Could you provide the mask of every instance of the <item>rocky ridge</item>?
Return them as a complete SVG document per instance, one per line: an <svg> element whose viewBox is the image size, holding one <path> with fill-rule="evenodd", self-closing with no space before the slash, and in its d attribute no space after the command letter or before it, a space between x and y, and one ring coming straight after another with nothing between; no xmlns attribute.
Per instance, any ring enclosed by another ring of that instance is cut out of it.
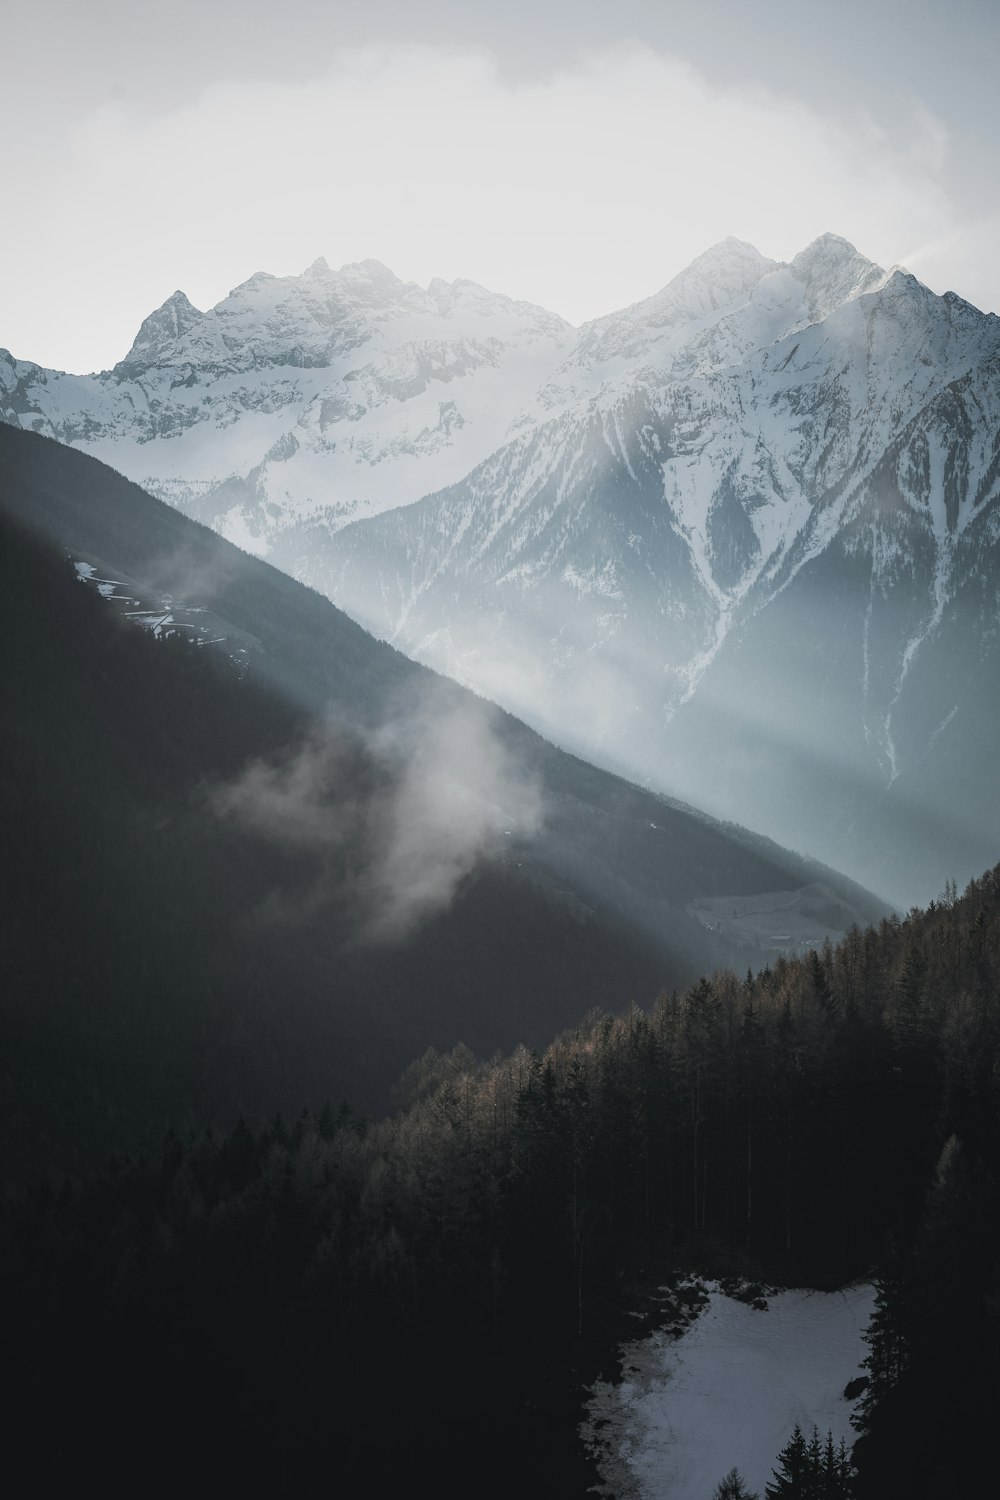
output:
<svg viewBox="0 0 1000 1500"><path fill-rule="evenodd" d="M284 528L310 520L333 530L354 517L408 501L459 478L501 442L528 389L552 367L571 332L554 313L492 293L470 281L432 281L427 289L400 280L376 260L332 269L320 258L300 276L254 275L206 313L177 290L143 322L130 351L112 370L84 377L49 371L0 351L0 416L88 451L254 553L266 556Z"/></svg>

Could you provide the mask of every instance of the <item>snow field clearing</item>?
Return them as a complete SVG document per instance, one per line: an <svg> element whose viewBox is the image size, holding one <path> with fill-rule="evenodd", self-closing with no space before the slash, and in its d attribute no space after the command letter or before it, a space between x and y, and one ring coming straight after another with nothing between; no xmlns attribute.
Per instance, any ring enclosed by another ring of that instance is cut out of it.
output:
<svg viewBox="0 0 1000 1500"><path fill-rule="evenodd" d="M598 1458L601 1481L595 1492L624 1500L710 1500L721 1478L735 1465L753 1490L762 1496L779 1453L798 1422L808 1437L814 1425L850 1446L855 1436L849 1422L853 1406L843 1398L844 1387L856 1376L867 1350L862 1338L874 1305L874 1286L861 1284L833 1293L789 1289L768 1297L768 1310L763 1312L723 1294L716 1283L707 1282L708 1302L691 1326L677 1338L662 1330L622 1348L625 1377L619 1385L601 1381L594 1385L580 1434Z"/></svg>

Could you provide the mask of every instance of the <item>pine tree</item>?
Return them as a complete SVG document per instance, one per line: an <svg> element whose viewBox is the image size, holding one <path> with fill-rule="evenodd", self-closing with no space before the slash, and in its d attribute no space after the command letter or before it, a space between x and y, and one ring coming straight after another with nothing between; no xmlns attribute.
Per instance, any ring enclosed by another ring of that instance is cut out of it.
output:
<svg viewBox="0 0 1000 1500"><path fill-rule="evenodd" d="M805 1486L808 1463L808 1447L800 1426L796 1424L791 1438L778 1455L778 1466L773 1472L773 1479L765 1488L765 1500L805 1500L806 1493Z"/></svg>
<svg viewBox="0 0 1000 1500"><path fill-rule="evenodd" d="M828 1430L827 1438L823 1454L822 1474L823 1482L820 1490L821 1500L850 1500L853 1493L853 1466L843 1439L836 1448L833 1441L832 1432Z"/></svg>
<svg viewBox="0 0 1000 1500"><path fill-rule="evenodd" d="M823 1447L815 1424L807 1447L805 1466L801 1490L802 1500L825 1500L824 1491L824 1482Z"/></svg>
<svg viewBox="0 0 1000 1500"><path fill-rule="evenodd" d="M840 1008L832 989L830 979L833 959L832 948L827 938L822 958L815 949L809 951L806 958L806 967L814 997L820 1013L826 1021L833 1021L838 1017Z"/></svg>
<svg viewBox="0 0 1000 1500"><path fill-rule="evenodd" d="M765 1491L766 1500L850 1500L853 1492L853 1467L843 1442L835 1448L832 1433L829 1429L824 1443L814 1425L810 1440L806 1440L797 1423L793 1435L779 1455L773 1479Z"/></svg>
<svg viewBox="0 0 1000 1500"><path fill-rule="evenodd" d="M851 1419L856 1430L863 1432L868 1429L873 1411L878 1404L896 1385L910 1358L910 1340L908 1335L907 1292L902 1263L894 1240L890 1237L882 1270L876 1282L875 1306L863 1338L870 1351L862 1364L868 1375L868 1382L857 1413Z"/></svg>
<svg viewBox="0 0 1000 1500"><path fill-rule="evenodd" d="M736 1467L733 1467L719 1484L713 1496L713 1500L758 1500L756 1493L751 1491Z"/></svg>

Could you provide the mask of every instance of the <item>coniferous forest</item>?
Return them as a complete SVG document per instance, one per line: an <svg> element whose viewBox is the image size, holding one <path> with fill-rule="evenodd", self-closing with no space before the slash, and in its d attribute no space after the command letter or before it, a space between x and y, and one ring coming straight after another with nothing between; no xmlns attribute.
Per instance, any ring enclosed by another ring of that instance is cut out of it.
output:
<svg viewBox="0 0 1000 1500"><path fill-rule="evenodd" d="M110 1494L191 1484L398 1494L426 1482L438 1495L584 1495L597 1474L577 1435L584 1391L609 1374L636 1307L654 1322L666 1286L682 1318L689 1274L828 1289L874 1275L878 1289L850 1456L821 1433L797 1432L776 1458L768 1496L856 1500L972 1494L990 1455L992 1397L1000 1370L1000 867L920 910L851 928L842 941L739 966L698 963L715 941L682 911L692 878L751 893L814 874L805 861L593 770L533 740L558 837L543 846L516 839L458 880L451 904L393 942L356 943L348 877L365 859L363 817L338 841L280 843L219 814L218 792L250 765L276 766L314 730L323 656L310 629L293 645L303 606L337 637L356 676L405 668L319 602L269 588L276 619L262 675L177 639L153 640L75 580L70 561L7 510L0 552L0 619L10 720L0 763L0 813L13 858L4 864L0 1284L8 1464L36 1490L96 1478ZM403 773L366 732L339 725L331 774L311 812L375 807ZM28 472L40 507L82 463L93 489L69 509L78 526L108 495L167 524L172 513L57 445L21 433L40 466ZM644 878L674 892L682 919L665 942L625 898ZM668 829L674 869L648 854L652 815ZM310 689L283 697L272 680L297 660ZM736 1471L718 1478L722 1500L748 1494ZM572 884L586 863L602 866L603 884Z"/></svg>
<svg viewBox="0 0 1000 1500"><path fill-rule="evenodd" d="M574 1436L580 1387L607 1357L622 1305L654 1276L691 1263L763 1272L788 1284L835 1285L875 1267L879 1286L856 1449L856 1496L971 1494L992 1443L990 1415L1000 1356L997 1168L1000 1073L1000 867L927 909L743 977L724 971L616 1017L592 1011L543 1051L477 1059L464 1048L424 1055L401 1076L394 1113L367 1121L335 1101L321 1112L166 1140L157 1154L116 1160L96 1178L36 1188L5 1203L0 1276L8 1367L18 1375L7 1409L14 1447L39 1475L185 1475L197 1461L230 1484L275 1475L307 1484L330 1472L348 1493L405 1486L424 1473L440 1494L477 1493L583 1494L589 1478ZM813 1494L806 1488L791 1450L776 1470L777 1494Z"/></svg>

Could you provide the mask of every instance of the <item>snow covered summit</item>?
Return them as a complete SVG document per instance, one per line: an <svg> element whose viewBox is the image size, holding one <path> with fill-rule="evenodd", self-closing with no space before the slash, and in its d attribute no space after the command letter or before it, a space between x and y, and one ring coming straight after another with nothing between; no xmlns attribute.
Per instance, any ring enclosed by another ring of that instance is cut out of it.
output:
<svg viewBox="0 0 1000 1500"><path fill-rule="evenodd" d="M331 269L321 257L300 276L278 277L259 271L204 313L178 290L145 319L126 357L108 373L76 378L0 355L0 415L84 448L254 551L267 553L284 526L309 520L333 528L348 519L411 500L463 474L500 443L528 391L552 368L572 332L558 316L465 281L433 280L427 289L402 281L375 259Z"/></svg>

